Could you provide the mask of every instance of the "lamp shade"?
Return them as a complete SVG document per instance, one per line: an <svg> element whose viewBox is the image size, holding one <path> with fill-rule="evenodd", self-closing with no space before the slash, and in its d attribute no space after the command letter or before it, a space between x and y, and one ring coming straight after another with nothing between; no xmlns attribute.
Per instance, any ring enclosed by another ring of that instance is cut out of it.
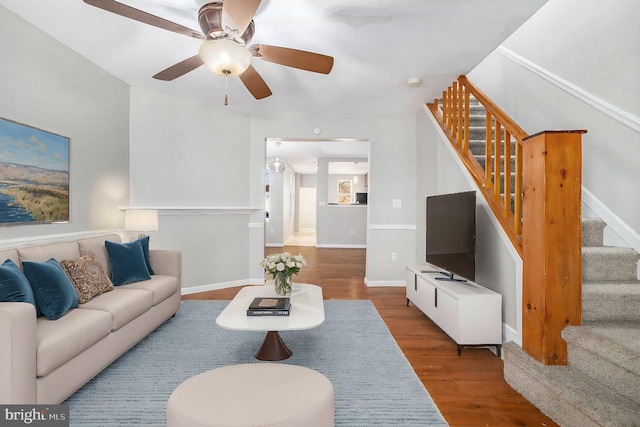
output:
<svg viewBox="0 0 640 427"><path fill-rule="evenodd" d="M252 58L252 54L246 49L239 44L229 39L220 39L216 40L209 40L202 43L199 52L199 57L208 68L213 72L220 75L236 76L242 74L250 66Z"/></svg>
<svg viewBox="0 0 640 427"><path fill-rule="evenodd" d="M158 214L157 210L127 209L125 215L125 230L130 231L158 231Z"/></svg>

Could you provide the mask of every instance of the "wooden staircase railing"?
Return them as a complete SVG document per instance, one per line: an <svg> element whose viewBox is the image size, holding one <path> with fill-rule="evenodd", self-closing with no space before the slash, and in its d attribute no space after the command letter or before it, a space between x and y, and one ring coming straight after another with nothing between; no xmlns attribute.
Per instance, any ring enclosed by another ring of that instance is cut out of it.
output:
<svg viewBox="0 0 640 427"><path fill-rule="evenodd" d="M485 197L494 214L499 221L516 250L522 258L522 143L528 134L464 76L460 76L457 82L443 92L442 110L437 99L433 104L427 104L432 113L440 121L441 125ZM486 131L485 140L486 148L484 169L469 150L470 121L469 114L469 105L471 95L486 109ZM515 170L512 170L512 148L515 152ZM514 189L510 178L515 172ZM511 194L515 195L512 200Z"/></svg>
<svg viewBox="0 0 640 427"><path fill-rule="evenodd" d="M522 334L523 348L534 358L544 364L563 365L567 363L566 344L560 334L566 325L581 325L581 135L587 131L546 131L530 136L480 90L462 75L443 94L441 109L439 99L427 105L468 170L517 252L523 258L523 325ZM471 96L486 110L484 168L469 149Z"/></svg>

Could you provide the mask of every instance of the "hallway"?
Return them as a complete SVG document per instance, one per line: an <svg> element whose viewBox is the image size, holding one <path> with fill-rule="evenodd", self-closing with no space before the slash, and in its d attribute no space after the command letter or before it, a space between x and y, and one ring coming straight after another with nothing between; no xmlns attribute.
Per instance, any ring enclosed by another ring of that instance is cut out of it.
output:
<svg viewBox="0 0 640 427"><path fill-rule="evenodd" d="M284 247L291 246L302 246L306 247L310 246L315 247L317 242L316 234L314 229L314 231L302 231L295 233L288 238L284 243Z"/></svg>

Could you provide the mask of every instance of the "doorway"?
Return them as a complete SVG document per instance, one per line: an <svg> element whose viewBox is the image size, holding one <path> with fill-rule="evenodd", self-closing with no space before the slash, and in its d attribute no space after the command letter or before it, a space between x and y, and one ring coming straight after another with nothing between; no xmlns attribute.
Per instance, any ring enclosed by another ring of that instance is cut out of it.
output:
<svg viewBox="0 0 640 427"><path fill-rule="evenodd" d="M304 245L328 248L365 248L368 220L366 199L368 170L361 172L359 168L368 168L369 154L369 141L358 139L306 139L266 138L266 195L268 215L265 219L265 247L297 246ZM342 189L340 202L336 201L337 188ZM345 191L349 193L348 197L344 196ZM364 202L359 200L364 195ZM347 181L351 185L344 186ZM337 187L338 182L344 184Z"/></svg>
<svg viewBox="0 0 640 427"><path fill-rule="evenodd" d="M297 209L298 217L298 226L297 231L284 241L284 246L311 246L315 247L317 243L316 224L316 201L317 187L305 187L301 181L298 193L298 205Z"/></svg>

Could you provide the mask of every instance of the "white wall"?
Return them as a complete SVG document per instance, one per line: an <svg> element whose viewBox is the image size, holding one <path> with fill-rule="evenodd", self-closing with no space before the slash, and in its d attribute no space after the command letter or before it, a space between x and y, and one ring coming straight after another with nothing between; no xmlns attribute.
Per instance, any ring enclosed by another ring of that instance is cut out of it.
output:
<svg viewBox="0 0 640 427"><path fill-rule="evenodd" d="M316 230L316 205L317 183L317 175L312 175L304 174L300 176L298 207L299 217L298 230L303 231Z"/></svg>
<svg viewBox="0 0 640 427"><path fill-rule="evenodd" d="M130 129L131 153L131 206L160 208L159 232L150 233L152 245L181 249L183 254L183 287L217 287L247 283L253 234L255 230L250 221L252 213L264 211L264 194L251 206L249 202L249 175L247 169L250 160L249 145L249 116L138 88L132 88ZM264 175L264 160L257 172Z"/></svg>
<svg viewBox="0 0 640 427"><path fill-rule="evenodd" d="M317 162L318 182L316 218L317 247L339 247L364 248L367 244L367 223L368 205L357 206L353 205L337 205L337 175L328 175L329 163L337 161L344 162L363 161L363 159L355 159L345 158L337 159L319 158ZM343 178L353 179L353 176L343 176Z"/></svg>
<svg viewBox="0 0 640 427"><path fill-rule="evenodd" d="M295 231L295 221L296 217L295 212L297 202L294 198L294 215L291 215L291 205L292 197L297 198L296 185L295 183L296 175L289 164L283 159L279 159L285 164L285 171L280 174L271 172L270 195L270 215L269 222L265 223L265 245L271 247L282 247L284 243ZM270 164L276 158L267 158L266 165ZM291 186L292 178L295 185Z"/></svg>
<svg viewBox="0 0 640 427"><path fill-rule="evenodd" d="M469 78L476 84L530 134L549 129L585 129L589 132L583 136L583 186L636 233L640 233L640 191L637 184L640 180L640 169L637 165L640 157L640 67L640 27L637 22L640 12L640 2L633 0L555 0L549 2L505 42L502 48L492 54L469 74Z"/></svg>
<svg viewBox="0 0 640 427"><path fill-rule="evenodd" d="M416 156L418 160L417 174L416 209L417 224L416 239L415 264L424 264L426 257L425 251L426 243L426 197L431 195L451 193L472 190L476 191L476 282L501 294L502 298L502 316L505 334L508 340L515 340L519 342L520 318L519 311L521 287L521 261L476 186L430 113L425 109L417 115L417 139Z"/></svg>
<svg viewBox="0 0 640 427"><path fill-rule="evenodd" d="M129 117L129 86L115 78L4 8L0 7L0 117L22 123L70 138L70 223L64 224L2 226L0 230L0 242L26 237L82 232L92 230L122 228L124 216L116 207L127 203L129 174L128 141Z"/></svg>
<svg viewBox="0 0 640 427"><path fill-rule="evenodd" d="M328 203L337 203L338 196L337 185L337 180L348 180L352 181L352 188L351 192L352 200L352 204L356 204L356 193L361 192L367 192L367 187L365 187L365 174L358 175L358 183L356 184L354 180L354 175L342 174L332 174L328 176Z"/></svg>
<svg viewBox="0 0 640 427"><path fill-rule="evenodd" d="M315 126L322 129L322 137L330 139L341 138L365 139L370 141L369 160L370 164L367 245L367 263L366 282L370 285L404 285L405 269L409 259L413 258L415 247L415 115L378 116L342 115L324 115L320 116L252 116L251 121L251 198L253 206L261 202L264 196L265 138L271 137L288 138L318 138L312 133ZM257 263L261 260L255 251L250 266L253 278L262 275ZM401 199L402 209L392 209L392 199ZM391 261L391 251L398 254L397 261ZM261 221L257 215L252 222ZM253 237L258 238L257 232Z"/></svg>

